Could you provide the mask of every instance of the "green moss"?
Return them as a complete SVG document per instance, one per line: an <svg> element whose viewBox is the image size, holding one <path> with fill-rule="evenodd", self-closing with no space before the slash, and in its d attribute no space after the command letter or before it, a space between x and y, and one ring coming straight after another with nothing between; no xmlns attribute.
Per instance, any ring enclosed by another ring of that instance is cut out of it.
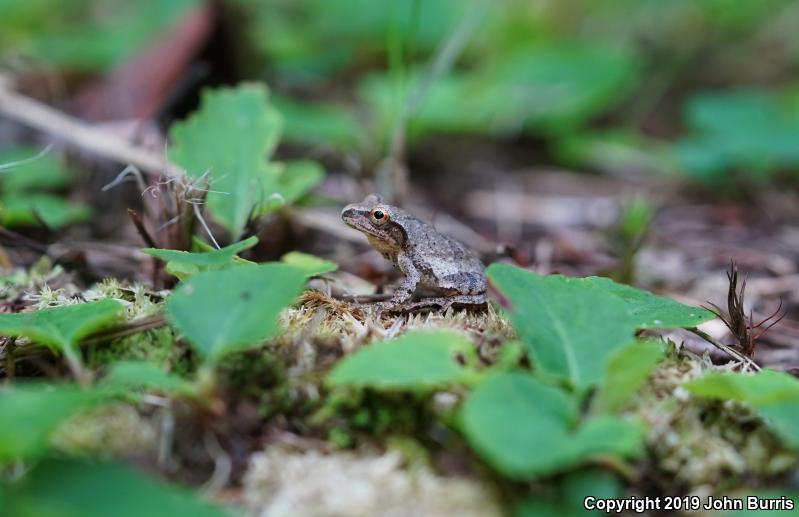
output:
<svg viewBox="0 0 799 517"><path fill-rule="evenodd" d="M703 486L711 486L717 494L744 487L754 479L759 483L786 474L799 463L799 455L785 447L763 422L745 405L731 401L720 402L691 397L681 386L685 382L698 377L714 367L706 360L687 355L672 354L653 374L647 393L631 411L649 423L648 445L651 452L650 468L660 472L659 478L674 480L673 490L686 493Z"/></svg>
<svg viewBox="0 0 799 517"><path fill-rule="evenodd" d="M368 389L348 389L336 389L329 393L317 411L308 419L311 426L335 430L334 436L349 435L351 438L346 445L353 445L358 436L367 436L383 440L393 436L424 437L431 422L435 421L430 409L431 405L431 396L426 394L398 393L382 393Z"/></svg>
<svg viewBox="0 0 799 517"><path fill-rule="evenodd" d="M185 375L195 370L197 366L197 359L184 348L175 343L175 335L170 327L161 327L114 340L107 343L100 343L87 349L87 365L93 369L102 368L121 360L143 361L163 367L177 374Z"/></svg>
<svg viewBox="0 0 799 517"><path fill-rule="evenodd" d="M38 261L31 266L29 270L17 269L7 274L0 275L0 299L14 299L28 292L36 292L43 288L47 288L47 284L55 279L64 273L63 269L58 265L54 266L51 260L46 256L42 256ZM70 290L78 290L75 288Z"/></svg>

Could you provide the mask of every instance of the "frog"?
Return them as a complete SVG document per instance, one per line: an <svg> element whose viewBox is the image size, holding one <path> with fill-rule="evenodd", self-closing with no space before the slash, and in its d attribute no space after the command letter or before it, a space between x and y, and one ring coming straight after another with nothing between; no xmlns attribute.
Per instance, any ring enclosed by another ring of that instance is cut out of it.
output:
<svg viewBox="0 0 799 517"><path fill-rule="evenodd" d="M341 212L341 218L347 225L365 234L371 246L399 269L404 276L389 300L378 304L380 310L395 311L412 311L420 308L437 306L445 313L453 304L471 306L484 306L486 302L486 287L485 266L475 253L457 240L440 232L432 225L395 206L385 203L379 194L370 194L361 202L347 205ZM430 296L413 301L420 291L426 291Z"/></svg>

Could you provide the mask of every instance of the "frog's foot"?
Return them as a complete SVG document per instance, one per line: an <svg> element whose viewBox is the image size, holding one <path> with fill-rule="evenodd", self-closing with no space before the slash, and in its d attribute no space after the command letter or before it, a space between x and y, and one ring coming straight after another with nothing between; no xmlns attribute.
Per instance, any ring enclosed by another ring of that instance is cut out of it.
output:
<svg viewBox="0 0 799 517"><path fill-rule="evenodd" d="M408 312L424 308L428 308L436 306L440 307L440 312L445 313L453 304L477 306L486 304L486 296L481 294L479 295L460 295L445 297L436 297L424 298L412 303L406 304L401 307L401 310Z"/></svg>
<svg viewBox="0 0 799 517"><path fill-rule="evenodd" d="M385 311L390 313L394 306L390 302L384 301L375 301L371 302L365 302L352 304L352 307L357 309L364 313L369 313L379 318L381 314Z"/></svg>
<svg viewBox="0 0 799 517"><path fill-rule="evenodd" d="M388 313L393 313L405 311L405 304L401 301L393 299L388 300L374 301L353 304L353 307L357 308L364 312L368 312L378 318L385 312Z"/></svg>

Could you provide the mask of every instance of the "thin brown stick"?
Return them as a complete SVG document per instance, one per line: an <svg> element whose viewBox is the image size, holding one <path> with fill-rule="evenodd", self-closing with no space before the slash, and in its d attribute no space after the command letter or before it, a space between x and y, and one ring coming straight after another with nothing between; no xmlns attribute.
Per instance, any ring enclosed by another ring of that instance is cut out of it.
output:
<svg viewBox="0 0 799 517"><path fill-rule="evenodd" d="M145 227L141 218L135 210L128 208L127 211L129 217L140 236L145 243L150 247L154 248L158 248L158 246L154 240Z"/></svg>
<svg viewBox="0 0 799 517"><path fill-rule="evenodd" d="M93 377L92 372L86 369L81 358L80 352L72 346L66 346L63 350L63 354L70 372L75 380L83 387L89 387L92 383Z"/></svg>
<svg viewBox="0 0 799 517"><path fill-rule="evenodd" d="M6 382L7 383L13 382L15 375L15 361L16 337L8 337L5 343L5 360Z"/></svg>
<svg viewBox="0 0 799 517"><path fill-rule="evenodd" d="M81 343L82 345L93 344L104 341L112 340L161 327L167 324L164 315L158 314L113 327L94 334L84 339Z"/></svg>
<svg viewBox="0 0 799 517"><path fill-rule="evenodd" d="M183 169L165 160L161 155L131 144L109 132L101 130L23 94L14 91L0 81L0 114L14 119L83 149L122 163L133 165L146 173L155 175L178 176L184 174Z"/></svg>
<svg viewBox="0 0 799 517"><path fill-rule="evenodd" d="M4 239L6 241L18 246L22 246L44 254L48 254L48 248L47 246L11 230L1 227L0 228L0 239Z"/></svg>
<svg viewBox="0 0 799 517"><path fill-rule="evenodd" d="M751 367L754 371L760 371L761 368L751 359L742 354L730 347L722 343L703 331L702 331L697 328L689 328L687 330L700 337L717 348L721 350L747 367Z"/></svg>
<svg viewBox="0 0 799 517"><path fill-rule="evenodd" d="M405 163L405 157L408 125L424 101L435 82L450 71L479 26L490 4L490 0L476 0L472 6L470 12L466 14L450 35L438 49L422 75L420 80L405 98L403 107L391 138L388 155L378 168L377 175L378 184L383 183L383 189L395 203L399 204L407 193L408 172Z"/></svg>

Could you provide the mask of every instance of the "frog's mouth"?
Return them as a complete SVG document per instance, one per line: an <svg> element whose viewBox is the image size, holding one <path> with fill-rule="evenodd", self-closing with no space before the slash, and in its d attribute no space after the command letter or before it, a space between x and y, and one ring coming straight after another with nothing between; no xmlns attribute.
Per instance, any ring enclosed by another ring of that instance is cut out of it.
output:
<svg viewBox="0 0 799 517"><path fill-rule="evenodd" d="M349 226L358 230L371 233L372 228L368 225L364 225L363 222L368 216L368 212L348 205L341 213L341 219Z"/></svg>
<svg viewBox="0 0 799 517"><path fill-rule="evenodd" d="M341 219L348 225L352 227L357 227L357 220L361 217L366 217L366 212L363 211L349 205L342 210L341 215Z"/></svg>
<svg viewBox="0 0 799 517"><path fill-rule="evenodd" d="M368 222L369 218L369 211L368 211L349 205L341 212L341 218L347 225L368 235L372 235L379 238L386 238L385 232Z"/></svg>

